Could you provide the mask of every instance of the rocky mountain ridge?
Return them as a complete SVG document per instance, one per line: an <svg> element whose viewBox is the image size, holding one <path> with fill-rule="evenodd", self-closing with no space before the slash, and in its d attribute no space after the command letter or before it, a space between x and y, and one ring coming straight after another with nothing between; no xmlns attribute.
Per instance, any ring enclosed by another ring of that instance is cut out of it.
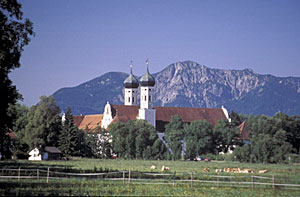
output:
<svg viewBox="0 0 300 197"><path fill-rule="evenodd" d="M156 80L154 96L155 100L155 105L164 106L217 108L223 105L229 110L233 110L239 113L246 113L273 115L279 111L292 115L300 115L300 77L277 77L270 75L260 75L249 69L239 70L226 70L209 68L192 61L173 63L160 72L153 74ZM69 104L74 114L86 114L103 113L104 106L107 101L114 104L123 104L123 82L128 75L127 73L111 72L72 88L63 88L55 92L53 95L61 109L65 110Z"/></svg>

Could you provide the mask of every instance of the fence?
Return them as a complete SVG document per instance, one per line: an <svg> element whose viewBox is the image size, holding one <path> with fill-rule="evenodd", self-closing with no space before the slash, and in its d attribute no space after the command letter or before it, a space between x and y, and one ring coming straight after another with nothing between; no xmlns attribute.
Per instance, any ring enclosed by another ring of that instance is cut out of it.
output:
<svg viewBox="0 0 300 197"><path fill-rule="evenodd" d="M242 187L255 189L256 188L270 188L300 190L300 177L275 177L274 175L268 176L242 175L238 174L232 175L220 175L220 173L216 174L216 175L204 173L186 173L182 172L178 173L175 172L171 173L160 173L148 172L126 171L105 172L97 173L76 173L52 171L48 167L47 170L39 169L23 169L19 168L17 169L0 169L0 179L16 179L20 181L24 179L46 180L47 184L52 179L94 179L101 180L120 181L123 185L138 184L167 184L175 186L181 184L189 184L191 188L194 187L208 186L215 187Z"/></svg>

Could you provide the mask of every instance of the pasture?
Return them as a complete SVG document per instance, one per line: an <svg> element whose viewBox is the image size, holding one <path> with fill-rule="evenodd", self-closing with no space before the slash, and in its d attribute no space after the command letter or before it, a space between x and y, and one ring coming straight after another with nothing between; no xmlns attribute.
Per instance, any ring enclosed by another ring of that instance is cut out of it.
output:
<svg viewBox="0 0 300 197"><path fill-rule="evenodd" d="M300 187L295 187L289 188L276 185L287 183L296 184L300 184L300 165L285 164L249 164L230 162L221 162L217 161L207 162L173 161L126 160L77 159L70 161L1 161L0 164L0 196L15 195L134 195L151 196L156 195L160 196L169 195L182 196L180 195L225 196L300 196ZM246 168L255 171L249 175L232 173L216 173L214 169L223 169L225 168L238 168L242 169ZM257 177L254 181L260 181L260 176L267 181L263 184L271 184L266 186L262 184L252 185L253 177ZM167 166L171 170L161 173L161 166ZM80 175L92 173L96 176L69 176L69 174ZM48 183L46 179L48 167L50 170L50 177ZM264 174L259 174L258 170L267 170L268 172ZM211 172L203 172L203 168L209 168ZM15 178L4 178L8 175L15 176ZM272 183L272 177L275 177L275 186ZM239 181L249 184L235 184ZM7 169L19 169L19 175L17 170L13 171ZM149 169L154 165L157 169ZM65 171L66 176L62 175ZM61 173L59 176L55 173Z"/></svg>

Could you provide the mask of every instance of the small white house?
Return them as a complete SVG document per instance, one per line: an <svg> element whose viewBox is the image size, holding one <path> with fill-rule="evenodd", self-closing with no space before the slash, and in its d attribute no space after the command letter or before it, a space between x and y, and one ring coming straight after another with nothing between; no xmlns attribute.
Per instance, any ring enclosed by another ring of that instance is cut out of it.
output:
<svg viewBox="0 0 300 197"><path fill-rule="evenodd" d="M36 148L29 152L29 156L28 160L60 160L61 156L61 151L55 147L46 146L44 149L40 148L41 149Z"/></svg>
<svg viewBox="0 0 300 197"><path fill-rule="evenodd" d="M41 151L37 148L33 149L33 150L29 152L29 156L28 160L42 160L42 155Z"/></svg>

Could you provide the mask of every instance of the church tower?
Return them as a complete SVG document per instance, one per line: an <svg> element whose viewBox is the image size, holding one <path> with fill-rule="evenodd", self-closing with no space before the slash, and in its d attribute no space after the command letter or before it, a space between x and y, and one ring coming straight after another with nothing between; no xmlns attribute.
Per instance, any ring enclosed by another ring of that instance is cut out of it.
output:
<svg viewBox="0 0 300 197"><path fill-rule="evenodd" d="M133 106L131 105L136 105L138 104L137 99L137 95L139 83L137 79L134 76L132 72L132 61L130 66L131 68L130 75L125 79L124 84L125 90L124 105Z"/></svg>
<svg viewBox="0 0 300 197"><path fill-rule="evenodd" d="M139 119L143 119L147 121L155 127L156 117L155 112L156 114L156 110L154 108L154 96L153 98L154 90L155 80L153 76L149 73L149 69L148 67L149 63L147 59L146 63L147 65L147 70L145 75L141 77L140 82L140 104L139 115Z"/></svg>

